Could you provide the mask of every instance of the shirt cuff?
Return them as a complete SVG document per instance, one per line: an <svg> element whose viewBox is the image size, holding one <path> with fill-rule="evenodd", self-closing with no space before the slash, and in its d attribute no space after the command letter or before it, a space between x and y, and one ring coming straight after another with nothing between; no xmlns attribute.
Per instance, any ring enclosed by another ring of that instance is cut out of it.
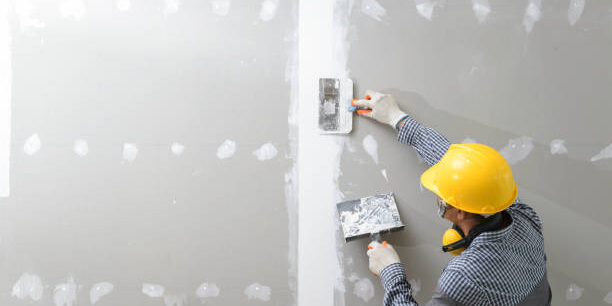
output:
<svg viewBox="0 0 612 306"><path fill-rule="evenodd" d="M389 288L399 281L406 279L404 267L401 263L394 263L386 267L381 271L380 276L384 288ZM410 289L410 285L406 282L406 283Z"/></svg>
<svg viewBox="0 0 612 306"><path fill-rule="evenodd" d="M422 125L411 117L407 115L405 121L403 125L400 129L398 135L398 140L403 143L410 145L412 145L413 140L419 129Z"/></svg>

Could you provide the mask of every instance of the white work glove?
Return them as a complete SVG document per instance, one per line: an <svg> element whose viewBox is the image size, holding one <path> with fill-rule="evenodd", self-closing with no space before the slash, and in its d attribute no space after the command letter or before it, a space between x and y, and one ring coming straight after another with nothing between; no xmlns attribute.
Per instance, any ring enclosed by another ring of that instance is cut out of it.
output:
<svg viewBox="0 0 612 306"><path fill-rule="evenodd" d="M357 113L363 116L371 118L391 126L395 129L398 123L407 116L398 106L393 96L389 94L385 94L367 89L365 99L354 100L353 103L358 106L371 109L371 111L363 110L357 111Z"/></svg>
<svg viewBox="0 0 612 306"><path fill-rule="evenodd" d="M369 267L370 271L376 275L380 275L381 271L388 266L392 264L400 262L399 256L392 246L385 241L382 244L373 240L368 246L367 254L369 258Z"/></svg>

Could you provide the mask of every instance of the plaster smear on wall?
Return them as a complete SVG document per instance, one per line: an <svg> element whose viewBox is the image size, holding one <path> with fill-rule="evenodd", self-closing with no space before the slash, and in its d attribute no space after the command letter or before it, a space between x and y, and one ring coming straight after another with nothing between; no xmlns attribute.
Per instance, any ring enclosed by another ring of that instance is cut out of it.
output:
<svg viewBox="0 0 612 306"><path fill-rule="evenodd" d="M376 164L378 164L379 160L378 155L378 144L376 140L372 135L368 134L369 135L365 136L362 142L364 149L371 157L375 163Z"/></svg>
<svg viewBox="0 0 612 306"><path fill-rule="evenodd" d="M540 20L541 16L541 0L529 0L523 19L523 25L528 34L533 30L533 28L535 23Z"/></svg>
<svg viewBox="0 0 612 306"><path fill-rule="evenodd" d="M612 304L612 291L611 291L604 297L603 301L608 304Z"/></svg>
<svg viewBox="0 0 612 306"><path fill-rule="evenodd" d="M381 172L382 175L387 182L389 182L389 180L388 176L387 171L386 169L382 169Z"/></svg>
<svg viewBox="0 0 612 306"><path fill-rule="evenodd" d="M382 21L382 19L386 14L386 9L379 3L375 0L362 0L361 5L361 12L366 15L378 21Z"/></svg>
<svg viewBox="0 0 612 306"><path fill-rule="evenodd" d="M429 0L415 0L416 9L418 14L428 20L431 21L433 16L434 10L436 6L442 7L442 4L437 1Z"/></svg>
<svg viewBox="0 0 612 306"><path fill-rule="evenodd" d="M109 294L114 290L114 286L112 283L106 282L98 282L100 283L93 284L90 290L90 303L93 305L99 301L102 297Z"/></svg>
<svg viewBox="0 0 612 306"><path fill-rule="evenodd" d="M165 0L164 2L164 6L163 11L164 15L174 14L177 13L180 7L181 1L179 0Z"/></svg>
<svg viewBox="0 0 612 306"><path fill-rule="evenodd" d="M233 156L236 150L236 142L232 140L228 139L226 139L217 149L216 154L217 158L221 159L225 159L229 158Z"/></svg>
<svg viewBox="0 0 612 306"><path fill-rule="evenodd" d="M157 284L147 283L143 283L142 286L142 293L150 297L155 298L163 297L165 290L164 286Z"/></svg>
<svg viewBox="0 0 612 306"><path fill-rule="evenodd" d="M231 4L230 0L212 0L211 2L210 0L211 8L212 12L216 15L220 16L224 16L228 15L231 5Z"/></svg>
<svg viewBox="0 0 612 306"><path fill-rule="evenodd" d="M35 154L41 149L42 143L37 133L36 133L27 138L26 140L23 149L25 153L26 154L31 156Z"/></svg>
<svg viewBox="0 0 612 306"><path fill-rule="evenodd" d="M62 17L75 20L75 21L79 21L84 16L86 12L86 8L84 2L81 0L62 0L59 5L59 9Z"/></svg>
<svg viewBox="0 0 612 306"><path fill-rule="evenodd" d="M131 4L130 0L116 0L115 4L117 9L121 12L125 12L129 10L131 8Z"/></svg>
<svg viewBox="0 0 612 306"><path fill-rule="evenodd" d="M505 158L509 164L513 165L517 163L527 157L534 148L533 141L532 137L523 136L514 139L510 139L507 145L499 151Z"/></svg>
<svg viewBox="0 0 612 306"><path fill-rule="evenodd" d="M581 17L583 12L586 1L587 0L571 0L568 10L568 20L570 25L573 26L576 24Z"/></svg>
<svg viewBox="0 0 612 306"><path fill-rule="evenodd" d="M89 150L88 145L88 143L84 140L80 139L76 139L73 145L73 152L77 155L81 157L83 157L87 155Z"/></svg>
<svg viewBox="0 0 612 306"><path fill-rule="evenodd" d="M258 149L252 152L257 158L260 161L264 161L272 159L278 154L278 150L275 147L275 146L270 143L265 143Z"/></svg>
<svg viewBox="0 0 612 306"><path fill-rule="evenodd" d="M463 144L470 143L477 143L477 141L473 139L468 137L468 138L463 139L461 143Z"/></svg>
<svg viewBox="0 0 612 306"><path fill-rule="evenodd" d="M16 0L14 5L14 11L18 18L19 25L22 32L28 32L39 29L45 28L46 24L40 20L32 16L33 6L31 0ZM1 12L2 16L6 16L5 12ZM8 5L8 1L4 1L6 6L7 3ZM5 34L3 32L0 37ZM3 28L2 31L6 31ZM9 69L5 71L10 71ZM5 7L3 10L7 8Z"/></svg>
<svg viewBox="0 0 612 306"><path fill-rule="evenodd" d="M603 149L597 154L592 157L591 157L590 161L593 162L603 159L610 158L612 158L612 143L605 148Z"/></svg>
<svg viewBox="0 0 612 306"><path fill-rule="evenodd" d="M219 288L216 284L212 283L204 282L206 283L203 283L197 288L195 293L197 297L202 298L206 298L215 297L219 296L220 292Z"/></svg>
<svg viewBox="0 0 612 306"><path fill-rule="evenodd" d="M33 301L37 301L41 300L43 293L44 288L40 277L36 274L24 273L13 286L11 295L17 299L22 300L28 298Z"/></svg>
<svg viewBox="0 0 612 306"><path fill-rule="evenodd" d="M555 139L551 141L550 146L550 150L551 154L564 154L568 153L568 151L564 144L565 142L564 140L560 139Z"/></svg>
<svg viewBox="0 0 612 306"><path fill-rule="evenodd" d="M363 278L361 279L360 279L354 283L353 292L356 296L360 298L365 302L367 302L373 298L374 296L375 291L374 290L374 286L371 280L367 278Z"/></svg>
<svg viewBox="0 0 612 306"><path fill-rule="evenodd" d="M261 284L256 282L252 284L245 288L244 293L248 297L249 301L250 299L254 299L264 301L270 301L271 291L270 287Z"/></svg>
<svg viewBox="0 0 612 306"><path fill-rule="evenodd" d="M419 291L420 293L422 286L422 284L420 279L410 279L409 282L411 289L413 295L416 296Z"/></svg>
<svg viewBox="0 0 612 306"><path fill-rule="evenodd" d="M480 24L484 23L484 22L491 11L491 8L488 0L472 0L472 9L477 19Z"/></svg>
<svg viewBox="0 0 612 306"><path fill-rule="evenodd" d="M53 299L56 306L71 306L76 305L76 301L78 286L75 282L73 277L69 276L66 283L57 284L54 291L54 295Z"/></svg>
<svg viewBox="0 0 612 306"><path fill-rule="evenodd" d="M579 299L582 295L584 291L584 288L582 288L577 285L572 283L568 287L566 291L566 300L571 301L575 301Z"/></svg>
<svg viewBox="0 0 612 306"><path fill-rule="evenodd" d="M178 157L184 153L185 147L183 144L176 142L175 142L171 145L170 149L173 154Z"/></svg>
<svg viewBox="0 0 612 306"><path fill-rule="evenodd" d="M7 0L0 3L0 42L4 42L0 46L0 197L10 197L10 163L11 141L11 101L12 75L11 34L9 19L9 4Z"/></svg>
<svg viewBox="0 0 612 306"><path fill-rule="evenodd" d="M261 5L260 14L259 12L259 17L261 20L266 22L271 20L275 17L279 3L279 0L264 0Z"/></svg>
<svg viewBox="0 0 612 306"><path fill-rule="evenodd" d="M123 147L122 156L124 162L132 162L136 159L138 152L138 148L135 144L131 143L124 143Z"/></svg>

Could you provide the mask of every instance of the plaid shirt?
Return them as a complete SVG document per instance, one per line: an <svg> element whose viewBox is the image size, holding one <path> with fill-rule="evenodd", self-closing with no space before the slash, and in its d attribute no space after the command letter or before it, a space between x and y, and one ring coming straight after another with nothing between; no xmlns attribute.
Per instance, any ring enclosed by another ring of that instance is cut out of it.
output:
<svg viewBox="0 0 612 306"><path fill-rule="evenodd" d="M517 199L513 205L507 209L512 219L512 223L499 231L485 232L476 237L467 249L451 260L443 270L439 279L436 293L430 303L434 305L515 305L521 302L545 281L546 298L550 293L546 277L546 256L544 250L541 220L532 208ZM435 130L424 126L408 116L399 132L398 141L412 145L429 166L436 164L449 148L450 142ZM384 306L418 305L414 299L402 265L398 263L386 267L380 275L385 291Z"/></svg>

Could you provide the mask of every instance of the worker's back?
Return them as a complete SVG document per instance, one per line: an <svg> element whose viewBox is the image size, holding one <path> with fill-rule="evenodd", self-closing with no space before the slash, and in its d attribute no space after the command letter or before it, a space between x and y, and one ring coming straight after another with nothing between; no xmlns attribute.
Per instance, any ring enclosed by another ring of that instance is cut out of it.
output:
<svg viewBox="0 0 612 306"><path fill-rule="evenodd" d="M550 289L546 276L546 259L543 240L541 220L531 207L517 200L512 206L507 209L512 221L509 225L498 231L484 233L475 238L465 251L451 260L443 271L438 284L441 291L452 299L462 304L471 305L550 305Z"/></svg>

